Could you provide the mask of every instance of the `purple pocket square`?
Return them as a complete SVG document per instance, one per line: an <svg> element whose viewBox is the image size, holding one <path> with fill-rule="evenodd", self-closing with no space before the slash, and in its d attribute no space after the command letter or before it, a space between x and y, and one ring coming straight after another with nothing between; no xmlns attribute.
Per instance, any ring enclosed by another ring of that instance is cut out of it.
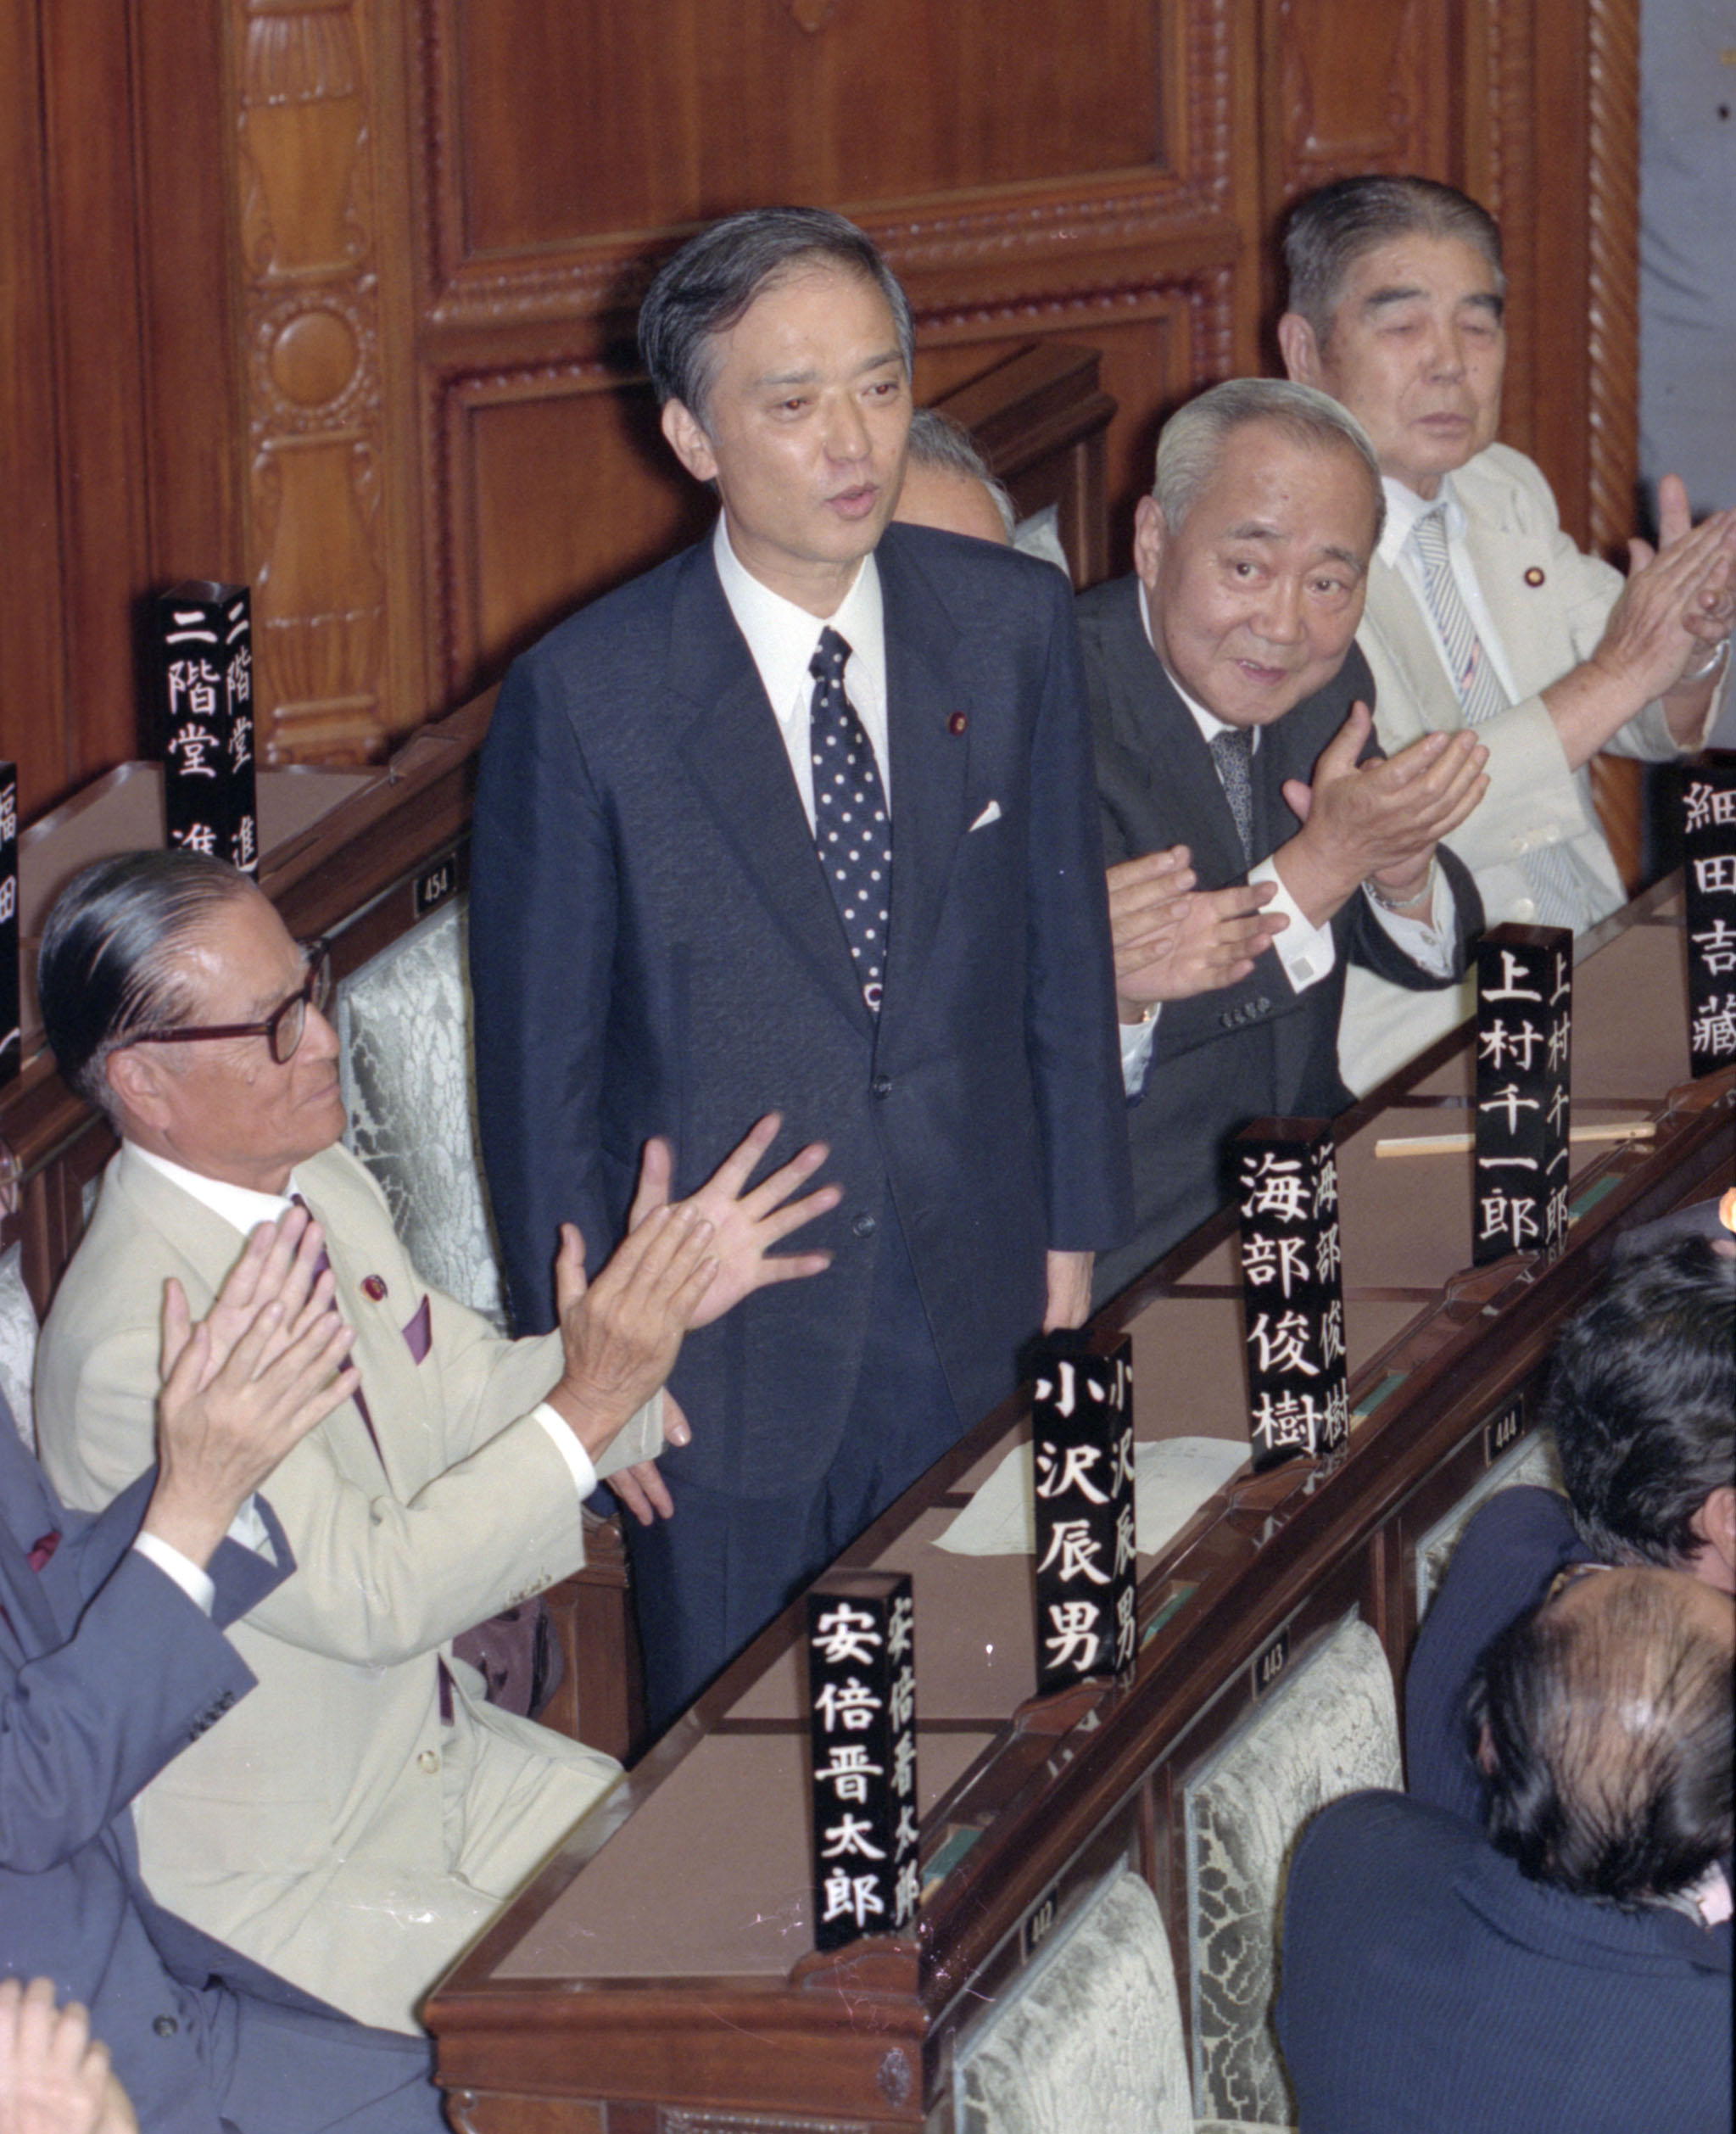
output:
<svg viewBox="0 0 1736 2134"><path fill-rule="evenodd" d="M403 1328L403 1334L415 1363L419 1366L425 1360L432 1344L431 1299L426 1293L418 1310Z"/></svg>

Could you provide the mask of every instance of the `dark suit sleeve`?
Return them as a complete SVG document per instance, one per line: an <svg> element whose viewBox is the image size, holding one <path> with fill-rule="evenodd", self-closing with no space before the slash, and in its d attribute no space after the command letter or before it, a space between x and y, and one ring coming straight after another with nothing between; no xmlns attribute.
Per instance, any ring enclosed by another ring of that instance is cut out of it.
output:
<svg viewBox="0 0 1736 2134"><path fill-rule="evenodd" d="M1468 868L1443 844L1437 846L1436 856L1452 888L1454 903L1454 937L1450 971L1445 977L1426 969L1413 961L1382 925L1362 891L1354 893L1348 951L1351 960L1374 971L1377 975L1411 990L1436 990L1457 981L1467 968L1471 945L1484 929L1484 914L1480 895Z"/></svg>
<svg viewBox="0 0 1736 2134"><path fill-rule="evenodd" d="M1026 1042L1044 1150L1050 1250L1104 1250L1123 1241L1132 1227L1132 1202L1105 875L1086 681L1071 599L1056 573L1044 688L1032 746Z"/></svg>
<svg viewBox="0 0 1736 2134"><path fill-rule="evenodd" d="M610 828L568 715L556 660L539 653L516 663L502 688L483 754L473 821L470 936L479 1117L483 1159L518 1332L544 1332L555 1325L553 1265L561 1221L579 1224L594 1272L611 1246L612 1226L601 1179L597 1125L617 928L617 887Z"/></svg>
<svg viewBox="0 0 1736 2134"><path fill-rule="evenodd" d="M159 1771L254 1685L254 1676L221 1632L169 1577L129 1546L142 1507L131 1489L85 1529L90 1545L119 1550L118 1559L64 1643L13 1670L0 1664L0 1868L26 1873L47 1872L93 1839ZM230 1606L285 1576L290 1559L274 1567L226 1542L210 1567ZM33 1576L8 1539L0 1538L13 1578ZM221 1561L226 1549L253 1567Z"/></svg>
<svg viewBox="0 0 1736 2134"><path fill-rule="evenodd" d="M1407 1781L1411 1796L1480 1824L1483 1818L1482 1789L1466 1735L1465 1699L1474 1667L1488 1643L1542 1597L1549 1581L1565 1563L1591 1560L1576 1530L1566 1500L1551 1490L1522 1486L1500 1490L1474 1515L1454 1551L1450 1565L1419 1631L1404 1688Z"/></svg>

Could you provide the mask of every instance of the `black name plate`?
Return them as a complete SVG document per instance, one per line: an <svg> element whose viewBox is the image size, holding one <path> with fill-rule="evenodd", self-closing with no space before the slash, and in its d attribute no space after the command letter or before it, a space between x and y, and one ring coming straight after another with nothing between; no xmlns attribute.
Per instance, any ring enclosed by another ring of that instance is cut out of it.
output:
<svg viewBox="0 0 1736 2134"><path fill-rule="evenodd" d="M1490 930L1477 944L1477 978L1473 1264L1482 1265L1517 1251L1555 1252L1566 1238L1568 1187L1572 938L1570 930L1505 924Z"/></svg>
<svg viewBox="0 0 1736 2134"><path fill-rule="evenodd" d="M1137 1652L1136 1533L1130 1338L1107 1356L1086 1354L1077 1333L1057 1335L1040 1344L1036 1360L1033 1425L1038 1695L1046 1695L1093 1677L1128 1675Z"/></svg>
<svg viewBox="0 0 1736 2134"><path fill-rule="evenodd" d="M1298 1456L1326 1456L1348 1444L1349 1431L1335 1142L1330 1121L1267 1118L1254 1121L1235 1137L1241 1227L1241 1260L1253 1464L1258 1472Z"/></svg>
<svg viewBox="0 0 1736 2134"><path fill-rule="evenodd" d="M257 874L259 859L249 591L246 587L192 580L170 589L156 604L166 830L169 844L227 860L243 871Z"/></svg>
<svg viewBox="0 0 1736 2134"><path fill-rule="evenodd" d="M1684 879L1689 955L1689 1049L1692 1073L1697 1079L1736 1062L1736 766L1727 764L1686 772L1683 797Z"/></svg>
<svg viewBox="0 0 1736 2134"><path fill-rule="evenodd" d="M828 1952L867 1934L906 1930L914 1920L920 1894L919 1831L917 1816L913 1602L908 1574L840 1572L823 1576L807 1594L809 1699L812 1756L812 1865L816 1947Z"/></svg>
<svg viewBox="0 0 1736 2134"><path fill-rule="evenodd" d="M0 1082L17 1075L21 1064L20 941L19 936L19 796L15 763L0 762Z"/></svg>

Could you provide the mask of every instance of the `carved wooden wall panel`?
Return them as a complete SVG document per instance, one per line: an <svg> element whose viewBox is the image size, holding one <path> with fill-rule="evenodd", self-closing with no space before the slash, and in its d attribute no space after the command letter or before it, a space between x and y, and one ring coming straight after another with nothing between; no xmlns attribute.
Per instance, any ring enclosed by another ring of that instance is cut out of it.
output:
<svg viewBox="0 0 1736 2134"><path fill-rule="evenodd" d="M1627 529L1633 450L1634 0L0 0L0 352L8 383L0 433L16 618L0 644L0 751L24 763L26 812L135 748L135 627L149 590L181 576L247 577L254 585L264 751L331 761L369 753L495 672L526 634L687 537L704 504L669 472L631 356L631 315L650 272L696 218L755 198L812 198L859 215L907 281L920 323L921 391L935 394L1043 335L1096 344L1119 411L1106 440L1119 568L1160 415L1199 383L1257 366L1276 289L1270 239L1298 190L1354 168L1421 168L1477 191L1504 222L1514 288L1506 435L1543 461L1572 530L1605 540Z"/></svg>
<svg viewBox="0 0 1736 2134"><path fill-rule="evenodd" d="M263 700L271 713L265 760L353 758L382 751L389 730L382 389L377 265L381 236L372 179L373 9L368 0L238 0L232 23L240 194L239 241L248 357L248 537L254 563L255 653Z"/></svg>
<svg viewBox="0 0 1736 2134"><path fill-rule="evenodd" d="M464 215L459 243L472 258L699 221L773 198L874 204L973 187L1056 182L1159 164L1161 94L1153 95L1162 9L1149 0L1095 0L1087 15L1070 0L667 0L649 8L550 7L542 0L446 0L443 8L462 114L457 131Z"/></svg>

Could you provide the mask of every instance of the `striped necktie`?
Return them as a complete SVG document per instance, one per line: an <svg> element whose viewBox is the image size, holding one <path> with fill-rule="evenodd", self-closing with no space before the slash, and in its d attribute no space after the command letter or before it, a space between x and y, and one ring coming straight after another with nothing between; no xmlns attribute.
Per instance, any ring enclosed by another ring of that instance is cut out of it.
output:
<svg viewBox="0 0 1736 2134"><path fill-rule="evenodd" d="M1417 520L1411 535L1421 567L1426 604L1445 655L1467 724L1479 726L1511 707L1509 698L1465 606L1449 556L1444 507L1437 505ZM1590 923L1590 914L1570 859L1555 845L1543 845L1518 855L1517 862L1532 894L1538 923L1579 930Z"/></svg>

